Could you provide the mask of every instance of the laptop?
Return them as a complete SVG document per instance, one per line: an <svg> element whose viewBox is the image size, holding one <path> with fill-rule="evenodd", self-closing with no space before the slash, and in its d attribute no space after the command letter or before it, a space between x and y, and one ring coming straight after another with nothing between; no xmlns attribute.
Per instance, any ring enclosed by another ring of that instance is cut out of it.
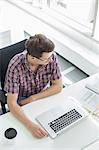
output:
<svg viewBox="0 0 99 150"><path fill-rule="evenodd" d="M56 138L57 136L58 135L64 131L75 125L81 121L81 120L85 118L89 115L87 111L83 108L81 106L76 99L72 98L68 98L65 102L58 106L52 108L40 114L36 117L36 121L47 131L51 138Z"/></svg>

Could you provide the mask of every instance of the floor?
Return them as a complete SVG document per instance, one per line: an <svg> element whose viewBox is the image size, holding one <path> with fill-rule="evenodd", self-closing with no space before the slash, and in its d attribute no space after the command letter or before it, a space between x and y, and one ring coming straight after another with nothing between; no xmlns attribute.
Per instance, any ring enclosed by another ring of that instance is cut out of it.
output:
<svg viewBox="0 0 99 150"><path fill-rule="evenodd" d="M88 75L78 68L68 61L61 56L57 54L60 66L61 71L63 76L63 82L64 86L68 86L77 82L83 79L88 77Z"/></svg>

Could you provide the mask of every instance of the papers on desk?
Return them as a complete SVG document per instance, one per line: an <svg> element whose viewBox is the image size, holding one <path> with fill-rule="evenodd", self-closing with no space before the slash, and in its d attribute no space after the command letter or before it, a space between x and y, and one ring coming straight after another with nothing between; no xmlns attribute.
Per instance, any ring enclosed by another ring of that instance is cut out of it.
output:
<svg viewBox="0 0 99 150"><path fill-rule="evenodd" d="M86 88L92 91L97 94L99 94L99 77L97 76L89 80L87 84L85 86Z"/></svg>
<svg viewBox="0 0 99 150"><path fill-rule="evenodd" d="M99 140L97 140L94 142L86 148L82 149L85 150L99 150Z"/></svg>
<svg viewBox="0 0 99 150"><path fill-rule="evenodd" d="M84 91L85 89L85 92L82 97L81 99L82 99L83 106L90 112L94 114L97 114L99 111L99 77L97 76L91 79L86 83L85 87Z"/></svg>
<svg viewBox="0 0 99 150"><path fill-rule="evenodd" d="M92 91L91 96L87 99L86 103L87 101L86 106L93 114L97 114L99 110L99 77L97 76L89 80L85 87L86 88L90 91Z"/></svg>
<svg viewBox="0 0 99 150"><path fill-rule="evenodd" d="M90 112L95 115L97 115L99 111L99 95L97 95L93 93L94 94L90 95L90 96L86 101L85 100L83 104L84 108L85 108Z"/></svg>

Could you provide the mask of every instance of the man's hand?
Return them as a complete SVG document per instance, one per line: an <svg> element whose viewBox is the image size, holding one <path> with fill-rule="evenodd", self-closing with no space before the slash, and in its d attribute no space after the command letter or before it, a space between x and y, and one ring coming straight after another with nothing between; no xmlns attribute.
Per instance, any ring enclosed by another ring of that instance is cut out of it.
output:
<svg viewBox="0 0 99 150"><path fill-rule="evenodd" d="M30 123L32 124L29 124L28 128L32 134L34 136L38 138L42 138L49 135L48 134L43 128L42 128L38 125L34 123Z"/></svg>

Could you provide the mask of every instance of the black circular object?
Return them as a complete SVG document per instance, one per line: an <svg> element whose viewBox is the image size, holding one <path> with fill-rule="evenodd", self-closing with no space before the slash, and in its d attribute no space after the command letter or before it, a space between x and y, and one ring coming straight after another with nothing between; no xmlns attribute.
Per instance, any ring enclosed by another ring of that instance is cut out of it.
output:
<svg viewBox="0 0 99 150"><path fill-rule="evenodd" d="M4 136L8 139L13 139L15 136L16 138L17 132L14 128L9 128L4 132Z"/></svg>

